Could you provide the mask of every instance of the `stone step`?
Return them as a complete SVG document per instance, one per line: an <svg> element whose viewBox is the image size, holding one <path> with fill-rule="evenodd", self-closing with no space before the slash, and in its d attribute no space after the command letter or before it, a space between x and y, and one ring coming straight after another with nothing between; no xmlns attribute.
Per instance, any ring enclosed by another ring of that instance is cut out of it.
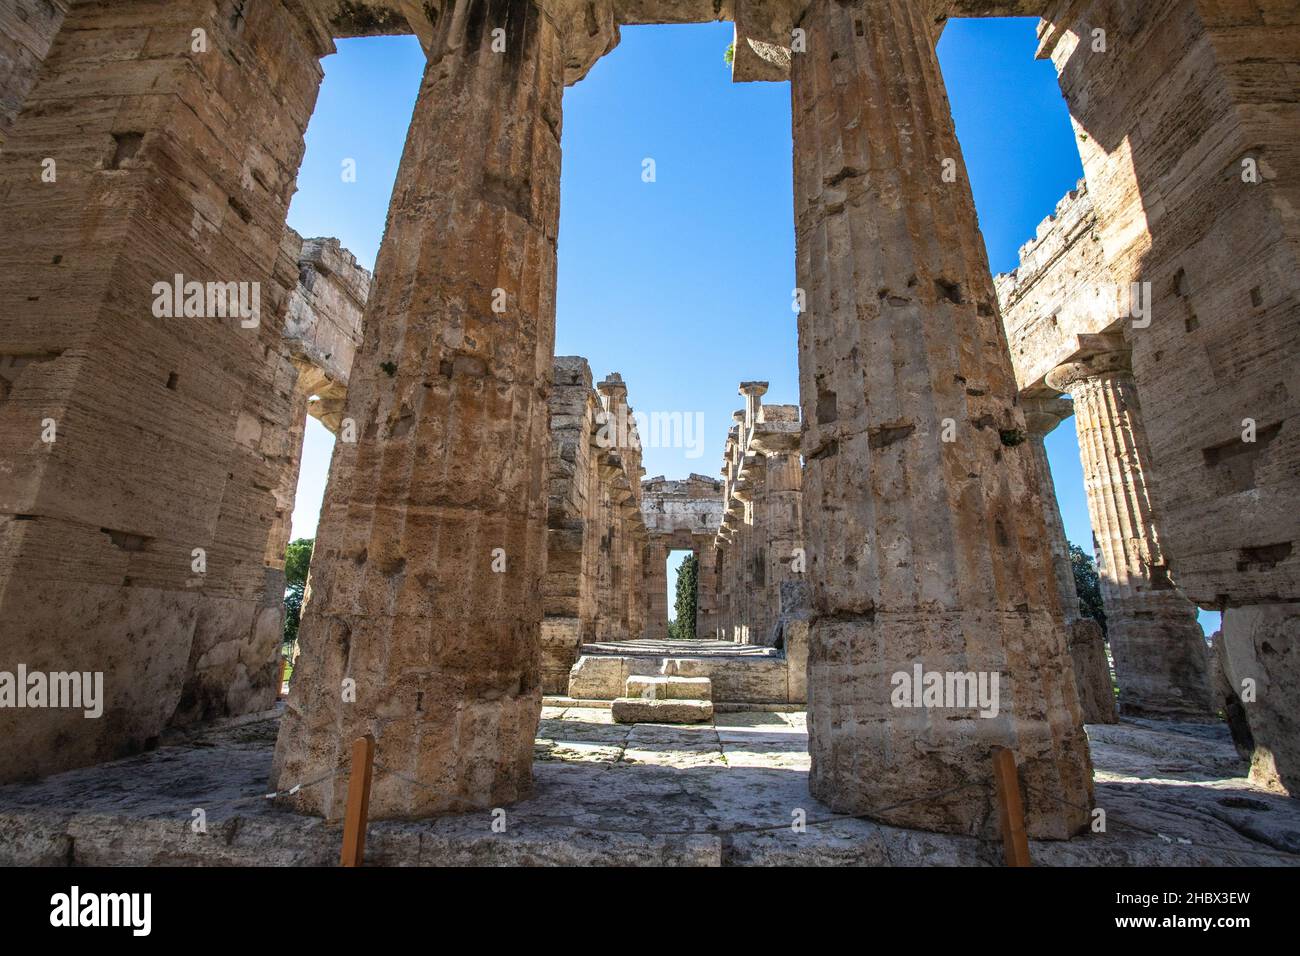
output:
<svg viewBox="0 0 1300 956"><path fill-rule="evenodd" d="M616 723L652 723L685 724L704 723L712 720L714 711L711 700L637 698L625 697L614 699L611 706L612 716Z"/></svg>
<svg viewBox="0 0 1300 956"><path fill-rule="evenodd" d="M712 680L708 677L687 677L672 675L630 675L625 682L625 693L628 698L640 698L666 700L712 700Z"/></svg>

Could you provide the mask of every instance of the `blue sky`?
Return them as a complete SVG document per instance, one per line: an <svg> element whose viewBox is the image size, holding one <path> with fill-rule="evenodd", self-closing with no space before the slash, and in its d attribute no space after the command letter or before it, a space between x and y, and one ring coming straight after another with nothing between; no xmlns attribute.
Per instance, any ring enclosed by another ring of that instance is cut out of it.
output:
<svg viewBox="0 0 1300 956"><path fill-rule="evenodd" d="M598 380L611 371L621 371L636 410L703 415L702 442L687 448L645 448L647 476L717 475L740 380L769 380L768 403L798 403L795 316L790 307L795 268L789 83L733 84L722 58L733 28L725 24L623 28L621 44L565 93L556 352L586 356ZM951 20L938 48L993 272L1012 270L1020 246L1083 174L1065 106L1050 62L1034 60L1036 19ZM326 78L307 135L307 149L288 223L305 236L334 235L368 267L373 266L424 60L413 37L338 40L338 53L324 60ZM1074 429L1068 420L1046 441L1068 537L1091 552L1091 538ZM293 525L294 537L314 535L333 439L314 419L309 423ZM339 173L344 159L356 160L357 182L345 183ZM642 181L645 159L654 160L655 182Z"/></svg>

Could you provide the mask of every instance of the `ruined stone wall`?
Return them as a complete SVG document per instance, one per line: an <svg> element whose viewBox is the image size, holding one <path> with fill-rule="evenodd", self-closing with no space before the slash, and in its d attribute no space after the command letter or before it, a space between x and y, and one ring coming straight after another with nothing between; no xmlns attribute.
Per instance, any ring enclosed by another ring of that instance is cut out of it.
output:
<svg viewBox="0 0 1300 956"><path fill-rule="evenodd" d="M1087 3L1055 3L1040 27L1040 53L1052 57L1070 108L1097 219L1099 240L1116 284L1151 283L1151 323L1142 329L1130 325L1133 371L1146 414L1155 474L1153 492L1177 584L1205 607L1294 602L1300 595L1300 521L1293 503L1300 498L1300 432L1291 426L1300 402L1296 373L1300 343L1300 220L1285 211L1300 205L1300 184L1285 172L1300 160L1300 107L1294 95L1294 52L1300 32L1300 13L1292 3L1227 4L1182 0L1134 4L1095 0ZM1242 442L1244 419L1257 422L1256 441Z"/></svg>
<svg viewBox="0 0 1300 956"><path fill-rule="evenodd" d="M8 0L0 6L0 148L4 147L5 141L23 103L36 80L39 70L62 23L70 0Z"/></svg>
<svg viewBox="0 0 1300 956"><path fill-rule="evenodd" d="M1017 384L1022 394L1052 393L1043 380L1055 367L1080 355L1080 338L1110 331L1121 323L1110 267L1098 231L1096 212L1085 181L1080 181L1077 187L1060 200L1053 214L1038 224L1035 237L1020 247L1018 268L994 278Z"/></svg>
<svg viewBox="0 0 1300 956"><path fill-rule="evenodd" d="M761 404L766 382L741 383L740 391L746 398L746 408L735 413L736 424L729 432L724 458L724 514L715 543L719 637L741 643L774 646L781 642L781 594L783 582L797 579L804 571L802 520L802 471L799 453L800 419L798 406Z"/></svg>
<svg viewBox="0 0 1300 956"><path fill-rule="evenodd" d="M240 701L231 694L253 685L253 677L269 665L277 667L283 631L284 566L298 484L306 420L311 414L337 435L353 357L361 338L361 320L371 275L334 238L304 238L286 228L277 260L278 312L284 319L278 350L270 359L276 368L279 386L291 397L284 426L268 430L264 444L274 477L272 489L275 506L263 550L266 583L253 627L200 628L191 649L181 700L171 722L178 725L260 709L268 703L262 690Z"/></svg>
<svg viewBox="0 0 1300 956"><path fill-rule="evenodd" d="M279 360L286 290L297 272L281 250L285 217L330 39L315 17L291 0L262 0L235 21L208 2L138 2L72 5L0 153L0 313L0 363L12 369L0 409L0 455L7 463L0 494L0 660L25 662L31 669L104 671L106 720L88 721L55 710L25 716L21 730L5 715L1 764L5 777L41 773L115 757L147 745L177 712L258 710L275 697L274 657L216 648L260 647L279 638L277 571L264 563L292 408L293 363ZM244 284L247 306L261 293L256 323L210 311L167 318L157 288L181 274L185 281ZM196 687L187 676L227 654L241 658L221 667L240 676L218 688ZM40 422L57 422L57 441L40 443ZM56 177L33 182L45 158L55 159ZM194 50L192 30L206 30L207 51Z"/></svg>
<svg viewBox="0 0 1300 956"><path fill-rule="evenodd" d="M544 617L541 630L543 692L550 694L567 694L569 672L583 643L595 640L623 640L641 635L644 602L642 556L646 538L639 507L640 461L639 441L633 428L620 434L616 423L627 420L626 389L616 372L603 382L598 393L587 361L579 356L556 357L553 386L549 400L551 437L548 459L548 495L547 570L544 582Z"/></svg>

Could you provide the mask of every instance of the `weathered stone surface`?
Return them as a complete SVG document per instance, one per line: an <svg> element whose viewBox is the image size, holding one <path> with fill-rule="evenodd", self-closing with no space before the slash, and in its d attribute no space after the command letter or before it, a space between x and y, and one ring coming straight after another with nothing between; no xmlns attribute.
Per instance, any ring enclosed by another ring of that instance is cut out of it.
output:
<svg viewBox="0 0 1300 956"><path fill-rule="evenodd" d="M1223 617L1221 663L1226 680L1244 713L1255 748L1251 762L1251 779L1260 785L1295 796L1300 794L1300 714L1295 705L1295 691L1300 685L1300 604L1277 604L1225 609Z"/></svg>
<svg viewBox="0 0 1300 956"><path fill-rule="evenodd" d="M1073 411L1070 402L1059 398L1029 397L1023 400L1029 448L1040 477L1044 514L1052 555L1054 575L1062 618L1066 625L1075 682L1085 723L1114 723L1118 718L1102 630L1094 621L1082 619L1071 557L1044 443L1045 436Z"/></svg>
<svg viewBox="0 0 1300 956"><path fill-rule="evenodd" d="M1094 541L1100 557L1098 570L1123 712L1132 715L1208 716L1211 711L1209 653L1195 608L1173 585L1162 547L1163 540L1151 498L1151 466L1142 409L1128 363L1128 353L1116 339L1105 337L1094 354L1059 367L1046 377L1049 386L1072 392Z"/></svg>
<svg viewBox="0 0 1300 956"><path fill-rule="evenodd" d="M367 865L881 865L1002 865L1002 847L996 832L970 837L906 830L838 816L809 794L803 714L726 714L700 726L613 725L608 711L546 709L536 739L538 795L506 808L506 831L495 833L487 810L413 822L373 821L367 829ZM0 865L334 865L338 859L342 827L291 813L264 798L276 722L211 727L170 741L155 753L57 776L40 784L0 788ZM1030 841L1036 865L1296 866L1300 859L1300 815L1296 802L1264 791L1239 775L1246 769L1221 729L1161 721L1088 728L1098 778L1097 803L1107 810L1108 831L1065 841ZM207 810L208 834L195 834L190 826L196 806ZM806 814L806 832L791 830L796 809Z"/></svg>
<svg viewBox="0 0 1300 956"><path fill-rule="evenodd" d="M731 642L693 641L631 642L585 646L569 677L569 697L582 700L610 700L624 695L627 683L633 676L670 676L706 678L711 682L713 700L718 703L737 704L783 704L800 702L792 697L788 660L774 649L756 648L739 651Z"/></svg>
<svg viewBox="0 0 1300 956"><path fill-rule="evenodd" d="M719 629L715 538L723 519L722 483L707 476L692 474L687 479L676 481L657 476L642 483L640 504L648 538L645 553L645 594L644 633L637 636L652 640L666 640L669 614L666 579L666 561L670 550L692 550L698 559L696 635L701 638L714 637Z"/></svg>
<svg viewBox="0 0 1300 956"><path fill-rule="evenodd" d="M712 701L712 691L711 680L706 677L688 677L672 675L657 675L651 676L633 675L628 677L625 685L627 697L651 699L696 700Z"/></svg>
<svg viewBox="0 0 1300 956"><path fill-rule="evenodd" d="M23 103L36 80L37 74L66 15L69 0L12 0L0 6L0 149L3 145Z"/></svg>
<svg viewBox="0 0 1300 956"><path fill-rule="evenodd" d="M549 403L550 429L548 504L548 543L541 642L543 692L550 694L566 694L568 676L583 643L601 638L617 640L640 636L645 626L646 589L652 587L646 529L640 505L640 442L620 375L612 373L597 393L587 361L579 356L555 358L553 388Z"/></svg>
<svg viewBox="0 0 1300 956"><path fill-rule="evenodd" d="M1107 724L1118 722L1118 712L1103 631L1097 621L1080 617L1068 623L1069 647L1080 704L1086 723Z"/></svg>
<svg viewBox="0 0 1300 956"><path fill-rule="evenodd" d="M812 3L799 24L808 34L808 53L792 59L798 283L808 303L799 317L800 379L804 426L804 520L812 594L809 670L811 789L834 808L928 829L976 833L996 813L991 803L991 746L1012 747L1028 786L1027 825L1032 835L1065 839L1087 824L1091 777L1079 706L1053 582L1037 473L1021 444L1024 428L988 268L923 5L915 0L871 0L855 6ZM891 705L891 676L918 662L928 671L999 674L1005 688L998 716L980 719L973 710L940 712ZM947 799L888 809L918 792L954 791ZM940 441L945 419L955 424L956 441Z"/></svg>
<svg viewBox="0 0 1300 956"><path fill-rule="evenodd" d="M358 422L358 439L343 474L338 443L329 487L313 559L313 597L303 617L300 664L294 678L277 756L277 779L319 776L345 764L352 739L368 731L375 734L377 760L428 785L414 789L379 780L370 801L373 818L412 816L511 803L531 791L532 740L540 708L539 638L546 545L545 443L554 329L555 242L558 216L559 130L566 50L556 22L531 1L510 6L503 21L508 54L492 53L482 18L466 16L470 0L460 0L440 17L399 173L366 313L364 342L352 371L346 414ZM302 791L291 800L297 810L339 817L345 783ZM355 701L342 692L344 681L355 681Z"/></svg>
<svg viewBox="0 0 1300 956"><path fill-rule="evenodd" d="M680 698L664 699L649 699L638 697L621 697L613 700L611 708L614 720L619 723L650 723L683 724L708 722L713 716L713 705L711 701Z"/></svg>
<svg viewBox="0 0 1300 956"><path fill-rule="evenodd" d="M13 779L117 757L150 744L194 690L193 706L209 714L264 707L274 695L275 665L266 643L281 585L264 561L293 406L293 370L279 349L286 291L294 284L293 261L280 255L284 220L321 74L318 58L333 48L319 21L290 0L261 0L236 25L208 2L73 5L0 153L0 407L0 669L103 672L105 718L90 721L73 709L0 711L0 779ZM179 275L186 281L244 284L246 317L204 301L199 316L162 317L157 287ZM211 663L227 676L209 694L189 678ZM191 32L206 30L208 52L193 50ZM56 159L54 182L39 179L45 158ZM43 421L57 428L55 442L41 442Z"/></svg>
<svg viewBox="0 0 1300 956"><path fill-rule="evenodd" d="M1290 426L1300 409L1300 268L1296 268L1300 234L1300 181L1285 172L1300 156L1300 109L1293 74L1299 14L1292 4L1225 4L1161 0L1121 9L1109 0L1051 4L1040 26L1040 56L1051 56L1072 115L1109 277L1111 310L1097 319L1130 331L1133 373L1146 419L1154 479L1150 489L1173 581L1202 608L1297 601L1300 595L1300 429ZM1145 324L1129 319L1130 286L1148 282ZM1256 441L1243 441L1243 419L1257 423ZM1094 50L1096 28L1106 30L1106 51Z"/></svg>

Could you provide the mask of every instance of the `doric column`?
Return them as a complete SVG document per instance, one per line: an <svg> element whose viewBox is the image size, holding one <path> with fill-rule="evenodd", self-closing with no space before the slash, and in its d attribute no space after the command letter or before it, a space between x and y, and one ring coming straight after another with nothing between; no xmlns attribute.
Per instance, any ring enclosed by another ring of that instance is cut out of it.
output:
<svg viewBox="0 0 1300 956"><path fill-rule="evenodd" d="M1027 451L1004 334L923 0L867 0L852 4L813 0L801 20L808 52L792 55L797 277L807 303L799 318L800 376L804 423L804 510L813 604L808 669L812 793L837 810L865 814L894 824L955 832L986 832L996 821L991 754L996 745L1013 749L1025 784L1027 827L1036 837L1068 837L1087 824L1092 772L1056 598L1036 472ZM984 675L987 699L997 678L998 708L899 706L897 675L913 675L914 664L929 673Z"/></svg>
<svg viewBox="0 0 1300 956"><path fill-rule="evenodd" d="M1122 709L1125 714L1206 716L1210 713L1209 656L1195 606L1174 589L1160 541L1149 491L1151 463L1128 351L1118 346L1061 366L1046 377L1050 387L1072 394L1094 542L1100 559L1099 574Z"/></svg>
<svg viewBox="0 0 1300 956"><path fill-rule="evenodd" d="M1027 443L1040 479L1044 512L1062 618L1067 628L1075 680L1085 721L1089 723L1114 723L1118 720L1110 670L1106 655L1104 636L1099 623L1081 616L1071 557L1044 442L1046 435L1074 413L1071 402L1059 397L1045 396L1022 399L1028 437Z"/></svg>
<svg viewBox="0 0 1300 956"><path fill-rule="evenodd" d="M135 0L129 3L74 3L0 153L0 550L0 670L100 672L103 676L103 719L85 719L79 709L0 709L0 782L121 757L150 745L178 713L233 714L265 705L272 698L284 581L264 561L277 507L274 492L294 409L292 365L283 354L283 266L284 222L322 72L318 60L334 49L321 16L293 0L244 3L240 18L209 0Z"/></svg>
<svg viewBox="0 0 1300 956"><path fill-rule="evenodd" d="M717 585L716 562L718 553L712 541L701 542L700 537L695 538L699 546L696 552L698 560L697 589L698 622L697 635L701 638L716 639L718 625L717 600L716 589Z"/></svg>
<svg viewBox="0 0 1300 956"><path fill-rule="evenodd" d="M566 54L556 20L533 0L495 6L496 21L474 0L454 0L439 16L394 191L347 401L359 432L345 502L325 514L313 563L314 595L302 627L302 655L276 749L280 781L296 782L346 767L352 740L367 732L376 736L376 760L394 772L377 774L370 802L371 817L400 817L502 805L530 793L533 741L540 710L539 640L546 541L547 397L553 350L560 159L560 121ZM294 795L296 809L340 816L348 782L339 777ZM504 30L505 52L493 50L496 29Z"/></svg>
<svg viewBox="0 0 1300 956"><path fill-rule="evenodd" d="M663 640L667 635L669 612L668 608L666 562L668 550L665 544L658 540L653 540L645 546L645 562L644 571L646 606L646 625L644 637L648 639Z"/></svg>
<svg viewBox="0 0 1300 956"><path fill-rule="evenodd" d="M769 382L751 381L739 383L738 392L745 400L745 407L743 411L743 431L741 437L741 443L743 447L760 415L761 407L761 398L768 391Z"/></svg>

